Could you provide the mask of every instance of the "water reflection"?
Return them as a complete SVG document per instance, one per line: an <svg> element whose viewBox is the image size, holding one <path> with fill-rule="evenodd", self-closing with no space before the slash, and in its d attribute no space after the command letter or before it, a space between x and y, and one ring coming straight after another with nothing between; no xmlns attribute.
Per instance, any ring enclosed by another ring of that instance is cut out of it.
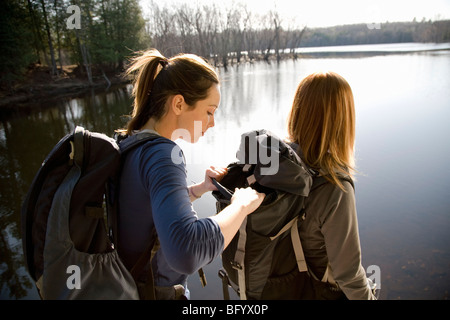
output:
<svg viewBox="0 0 450 320"><path fill-rule="evenodd" d="M450 148L447 140L450 135L450 116L448 92L450 85L450 52L445 52L367 57L359 59L308 59L283 61L279 64L258 63L232 67L225 71L220 69L222 101L216 115L216 125L195 145L179 142L185 153L188 164L188 180L200 182L208 165L225 165L234 160L241 133L253 129L266 128L283 137L286 133L285 124L295 90L301 78L314 71L328 69L338 72L348 80L354 92L357 111L357 164L361 173L356 184L356 195L364 266L377 265L381 268L382 299L437 299L448 298L450 287L450 238L448 231L450 224L450 171ZM3 117L0 129L0 244L1 248L0 269L1 299L37 298L36 292L23 266L20 230L20 208L22 200L41 162L57 141L77 125L112 135L113 131L127 123L123 116L130 113L130 86L112 89L108 92L90 92L81 98L63 100L50 108ZM204 290L195 276L190 277L191 298L196 299L222 299L221 286L217 273L221 259L217 259L205 269L209 284ZM194 203L194 208L202 218L215 213L214 199L209 194Z"/></svg>

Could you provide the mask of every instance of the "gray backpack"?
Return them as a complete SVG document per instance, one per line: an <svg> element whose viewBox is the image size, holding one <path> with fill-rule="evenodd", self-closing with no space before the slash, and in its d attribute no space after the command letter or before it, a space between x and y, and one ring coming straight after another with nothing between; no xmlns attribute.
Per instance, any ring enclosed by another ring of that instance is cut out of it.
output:
<svg viewBox="0 0 450 320"><path fill-rule="evenodd" d="M135 280L136 275L140 274L151 257L152 250L156 241L156 233L133 269L127 270L114 247L117 210L118 181L123 156L131 149L158 136L151 134L133 136L123 142L120 149L118 141L102 134L89 131L77 126L73 133L67 135L54 147L41 166L30 187L22 207L22 238L26 265L42 299L129 299L152 298L152 294L145 296L139 294ZM153 284L150 268L147 287L151 292Z"/></svg>
<svg viewBox="0 0 450 320"><path fill-rule="evenodd" d="M338 299L345 298L342 292L328 285L329 279L315 279L309 271L300 240L298 228L305 217L305 200L311 192L328 181L306 166L294 148L269 131L259 130L243 134L237 156L238 162L232 163L228 166L228 173L220 182L214 181L218 191L214 191L213 195L216 199L217 213L229 205L233 190L250 186L260 192L264 192L266 196L261 206L245 219L236 235L221 255L223 268L218 272L222 279L224 298L229 299L228 287L230 286L237 292L241 299L285 300L292 299Z"/></svg>

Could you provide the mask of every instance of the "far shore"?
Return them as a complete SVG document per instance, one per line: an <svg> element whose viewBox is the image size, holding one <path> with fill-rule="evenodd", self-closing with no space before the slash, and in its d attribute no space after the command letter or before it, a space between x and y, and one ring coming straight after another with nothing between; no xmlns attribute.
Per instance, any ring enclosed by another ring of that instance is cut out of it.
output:
<svg viewBox="0 0 450 320"><path fill-rule="evenodd" d="M97 71L93 76L93 83L89 83L86 75L81 66L69 65L58 69L60 75L52 77L49 66L35 65L28 69L23 79L9 88L0 88L0 113L5 114L15 110L31 109L35 106L41 106L61 98L68 98L80 96L91 90L107 90L112 87L129 84L131 80L126 78L119 72L103 74ZM374 45L368 45L365 51L354 51L352 46L301 48L304 50L295 53L285 51L281 53L278 60L274 53L253 55L252 59L244 53L238 62L235 56L229 56L227 63L229 67L241 64L260 62L273 63L281 60L309 58L347 58L364 57L376 55L401 54L414 52L435 51L445 51L450 50L450 43L436 44L413 44L418 47L410 48L406 47L411 43L387 44L393 48L384 48L380 49L376 46L386 46L386 44ZM224 67L219 60L212 59L211 63L218 67Z"/></svg>

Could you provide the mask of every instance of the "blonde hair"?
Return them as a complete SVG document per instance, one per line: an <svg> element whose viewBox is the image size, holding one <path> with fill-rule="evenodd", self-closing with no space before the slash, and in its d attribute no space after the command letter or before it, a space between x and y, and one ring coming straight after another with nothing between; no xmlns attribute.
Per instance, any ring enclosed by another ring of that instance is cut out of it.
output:
<svg viewBox="0 0 450 320"><path fill-rule="evenodd" d="M143 52L139 52L132 60L126 72L127 75L136 74L134 79L132 95L134 96L133 111L129 122L126 131L129 136L135 130L141 129L151 117L158 121L165 113L165 104L168 98L172 95L181 94L188 105L193 109L196 102L207 97L208 91L213 84L219 84L219 78L212 66L199 56L192 54L180 54L168 59L155 49L153 49Z"/></svg>
<svg viewBox="0 0 450 320"><path fill-rule="evenodd" d="M339 179L339 175L348 175L352 177L354 172L355 114L353 94L350 86L344 78L334 72L323 72L312 74L303 79L298 86L288 121L288 131L290 140L298 144L306 164L322 173L330 181L344 190L343 186Z"/></svg>

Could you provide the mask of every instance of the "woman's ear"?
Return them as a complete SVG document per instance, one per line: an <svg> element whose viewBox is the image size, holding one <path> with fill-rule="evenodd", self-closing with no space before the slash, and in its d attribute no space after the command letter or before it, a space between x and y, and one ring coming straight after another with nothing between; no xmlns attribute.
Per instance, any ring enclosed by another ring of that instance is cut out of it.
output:
<svg viewBox="0 0 450 320"><path fill-rule="evenodd" d="M184 98L181 94L178 94L173 97L171 102L171 106L170 106L175 114L176 115L180 115L184 110L186 104Z"/></svg>

